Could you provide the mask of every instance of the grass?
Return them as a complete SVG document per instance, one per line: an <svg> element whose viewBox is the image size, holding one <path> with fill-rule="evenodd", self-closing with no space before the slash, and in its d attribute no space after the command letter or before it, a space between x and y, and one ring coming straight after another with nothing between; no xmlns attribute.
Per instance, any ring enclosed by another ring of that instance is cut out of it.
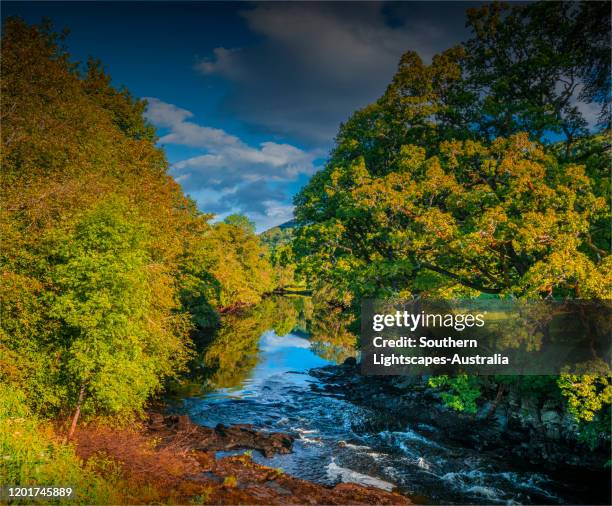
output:
<svg viewBox="0 0 612 506"><path fill-rule="evenodd" d="M0 384L0 482L7 485L72 487L75 491L73 502L80 503L113 504L117 502L117 469L113 469L109 463L97 458L84 463L76 454L72 445L66 444L57 438L51 425L39 420L28 411L22 392L5 384ZM102 477L97 470L101 466L107 466L108 477ZM46 504L59 504L60 498L56 500L43 499ZM31 503L33 499L25 499L22 503Z"/></svg>
<svg viewBox="0 0 612 506"><path fill-rule="evenodd" d="M186 440L177 435L170 443L159 445L159 440L148 436L138 427L124 428L94 422L78 427L71 442L65 442L65 431L49 421L45 421L29 410L23 393L17 388L0 382L0 484L28 487L71 487L75 494L69 499L41 497L12 501L13 504L58 504L62 503L94 505L123 504L209 504L214 491L208 483L194 482L190 478L207 468L208 462L200 462L202 456L195 457ZM239 480L230 474L223 483L227 490L235 488Z"/></svg>

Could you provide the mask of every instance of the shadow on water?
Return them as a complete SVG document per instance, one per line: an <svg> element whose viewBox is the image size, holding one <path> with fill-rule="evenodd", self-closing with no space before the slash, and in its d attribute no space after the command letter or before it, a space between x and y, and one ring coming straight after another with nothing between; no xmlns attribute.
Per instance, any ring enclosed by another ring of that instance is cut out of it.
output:
<svg viewBox="0 0 612 506"><path fill-rule="evenodd" d="M584 485L554 479L544 473L513 467L491 455L452 445L434 426L400 427L391 420L386 430L375 429L381 414L363 406L357 406L336 395L326 395L312 388L318 382L307 370L341 361L355 353L353 345L355 339L337 315L329 311L315 318L312 300L306 297L273 297L244 313L225 317L221 328L205 343L190 381L185 381L169 400L172 411L189 414L194 422L207 426L249 423L267 430L294 433L297 437L293 453L266 458L256 453L252 457L264 465L280 468L292 475L321 483L354 482L389 490L396 489L418 501L433 503L482 504L568 504L585 502Z"/></svg>

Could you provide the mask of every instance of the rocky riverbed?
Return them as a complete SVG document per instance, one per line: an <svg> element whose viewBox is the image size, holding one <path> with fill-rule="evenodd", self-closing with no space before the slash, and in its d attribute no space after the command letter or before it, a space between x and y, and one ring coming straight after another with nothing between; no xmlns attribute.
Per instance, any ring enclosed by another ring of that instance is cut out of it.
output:
<svg viewBox="0 0 612 506"><path fill-rule="evenodd" d="M279 433L270 433L255 429L253 425L245 424L238 424L230 426L219 424L213 428L204 427L193 424L187 415L176 415L164 416L158 413L154 413L150 415L147 427L147 432L158 439L164 444L171 444L178 434L189 442L191 448L198 451L209 451L256 450L268 458L277 453L290 453L295 437L289 434Z"/></svg>
<svg viewBox="0 0 612 506"><path fill-rule="evenodd" d="M188 443L194 448L215 448L213 466L241 465L242 459L269 469L283 470L282 475L321 487L323 495L341 485L351 488L357 484L383 491L397 491L413 502L427 504L609 504L609 474L602 466L606 456L600 451L592 452L577 440L575 424L563 409L562 400L532 399L507 390L497 398L497 386L492 381L483 398L499 401L483 403L475 416L459 413L445 407L439 395L427 387L424 379L401 377L362 377L353 359L338 367L318 355L307 335L294 333L280 335L271 329L260 335L255 365L241 381L225 382L232 371L220 376L222 382L208 382L193 394L169 398L166 413L174 415L160 422L155 437L163 440L180 426L197 425ZM227 469L217 466L220 477ZM246 447L258 449L245 455ZM271 439L269 434L284 434Z"/></svg>
<svg viewBox="0 0 612 506"><path fill-rule="evenodd" d="M253 461L248 453L217 458L217 452L236 450L255 450L267 457L291 452L294 438L291 434L266 432L246 424L227 426L220 424L213 428L203 427L192 423L187 415L176 415L164 416L153 412L146 426L147 435L157 441L159 447L180 447L183 451L187 450L199 464L199 469L184 478L195 484L205 484L208 488L206 503L221 504L324 504L335 505L358 504L403 505L412 504L407 498L397 493L351 483L340 483L333 487L324 486L290 476L280 470L260 465Z"/></svg>
<svg viewBox="0 0 612 506"><path fill-rule="evenodd" d="M604 466L610 457L605 440L595 451L579 440L579 428L573 417L566 410L561 399L537 399L512 391L502 392L497 401L483 403L476 415L463 414L445 406L439 394L426 386L426 379L417 377L395 376L362 376L354 359L349 359L341 366L332 365L311 370L310 374L320 381L312 387L327 393L337 393L354 403L372 408L380 413L380 419L369 422L380 425L371 430L393 430L399 426L425 424L442 430L444 438L470 448L485 452L493 452L505 458L552 472L585 473L601 473L609 475ZM491 384L492 398L498 386Z"/></svg>
<svg viewBox="0 0 612 506"><path fill-rule="evenodd" d="M269 456L291 452L294 438L291 434L265 432L244 424L231 426L219 425L213 428L202 427L192 423L188 416L164 415L151 412L146 423L129 429L123 429L92 425L78 428L74 436L75 448L79 457L95 466L103 462L111 469L115 469L130 486L134 494L134 503L206 504L293 505L302 504L343 505L412 505L408 498L397 493L352 483L339 483L334 486L327 486L294 477L277 468L261 465L252 458L251 452ZM239 454L227 455L231 450L242 450Z"/></svg>

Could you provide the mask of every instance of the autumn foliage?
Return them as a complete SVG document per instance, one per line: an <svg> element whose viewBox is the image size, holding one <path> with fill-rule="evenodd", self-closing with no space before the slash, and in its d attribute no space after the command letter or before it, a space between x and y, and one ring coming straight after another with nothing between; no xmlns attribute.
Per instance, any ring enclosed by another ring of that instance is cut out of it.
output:
<svg viewBox="0 0 612 506"><path fill-rule="evenodd" d="M489 4L467 11L468 40L424 62L415 51L406 51L389 86L378 100L356 112L341 126L328 162L297 195L293 249L298 271L317 293L325 293L331 307L341 307L357 315L362 298L405 297L488 297L609 299L612 293L612 266L610 226L610 102L609 5L598 2L565 3L537 2L524 5ZM601 430L609 432L611 388L609 369L601 378L564 376L557 385L578 420L599 421ZM451 405L462 406L480 395L478 378L433 382L450 390Z"/></svg>
<svg viewBox="0 0 612 506"><path fill-rule="evenodd" d="M201 213L170 175L164 153L155 146L155 130L142 118L146 103L132 97L127 90L114 88L99 62L74 63L64 49L62 39L48 25L30 26L18 19L7 20L2 40L2 209L0 231L2 238L2 325L0 337L0 380L24 391L27 405L41 416L71 417L74 429L80 417L103 416L127 420L140 411L151 396L162 389L166 380L181 373L192 352L191 335L216 324L222 307L254 304L272 287L271 267L254 231L231 223L210 224L211 215Z"/></svg>

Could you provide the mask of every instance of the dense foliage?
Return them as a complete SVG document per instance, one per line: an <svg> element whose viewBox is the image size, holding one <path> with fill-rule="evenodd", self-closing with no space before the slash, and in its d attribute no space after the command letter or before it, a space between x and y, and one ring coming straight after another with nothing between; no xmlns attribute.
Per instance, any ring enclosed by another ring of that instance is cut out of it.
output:
<svg viewBox="0 0 612 506"><path fill-rule="evenodd" d="M191 352L191 336L217 323L219 309L260 302L263 294L273 288L272 268L255 232L239 216L214 225L209 222L211 216L200 213L167 172L168 165L163 153L155 145L155 130L142 118L146 103L131 97L127 90L114 88L98 62L91 60L85 65L73 63L63 48L61 39L47 25L31 26L13 18L4 25L2 44L2 211L0 227L2 238L2 310L0 342L0 381L19 397L34 417L72 416L73 429L81 414L128 419L143 408L148 398L163 387L165 380L183 371Z"/></svg>
<svg viewBox="0 0 612 506"><path fill-rule="evenodd" d="M306 276L314 289L331 294L332 303L356 311L362 297L416 296L461 297L563 297L608 299L612 291L612 258L610 254L610 104L609 5L602 2L560 3L543 2L509 7L497 3L467 11L471 39L434 57L428 66L412 50L403 55L396 74L381 99L353 114L341 127L327 166L316 174L295 199L297 225L293 247L301 274ZM608 373L600 378L562 376L559 385L577 419L609 421L610 380ZM432 380L431 385L443 389L449 405L474 411L480 388L475 378L461 377ZM595 118L587 118L583 112L596 110Z"/></svg>
<svg viewBox="0 0 612 506"><path fill-rule="evenodd" d="M286 289L300 284L295 275L295 261L291 245L293 238L293 231L294 223L291 221L280 225L267 230L260 235L262 243L268 248L271 262L274 270L274 278L276 287L280 289Z"/></svg>

